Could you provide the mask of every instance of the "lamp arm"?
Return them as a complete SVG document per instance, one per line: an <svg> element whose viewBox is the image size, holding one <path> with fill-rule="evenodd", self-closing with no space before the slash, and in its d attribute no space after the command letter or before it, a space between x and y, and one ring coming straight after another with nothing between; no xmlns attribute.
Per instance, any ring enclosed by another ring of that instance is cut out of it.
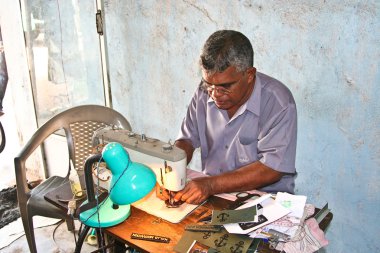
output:
<svg viewBox="0 0 380 253"><path fill-rule="evenodd" d="M108 227L116 225L122 222L129 217L131 210L130 204L141 199L152 191L156 184L156 176L153 170L143 164L137 163L133 163L130 159L129 155L121 144L116 142L110 142L103 149L102 154L91 155L86 159L84 169L85 179L87 194L87 202L83 202L79 209L79 216L82 223L94 227ZM92 163L105 161L112 174L112 177L109 192L102 192L96 197L94 191L94 184L92 174Z"/></svg>
<svg viewBox="0 0 380 253"><path fill-rule="evenodd" d="M92 164L96 162L100 162L103 161L102 154L95 154L88 157L85 162L84 169L85 182L86 186L87 195L87 199L89 203L95 201L94 184L92 174Z"/></svg>

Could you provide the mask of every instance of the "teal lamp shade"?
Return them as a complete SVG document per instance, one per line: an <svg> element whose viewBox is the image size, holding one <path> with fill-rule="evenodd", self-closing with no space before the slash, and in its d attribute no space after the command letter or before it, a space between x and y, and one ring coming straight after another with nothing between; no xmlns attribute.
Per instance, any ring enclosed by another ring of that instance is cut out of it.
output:
<svg viewBox="0 0 380 253"><path fill-rule="evenodd" d="M156 177L153 171L145 165L131 161L129 155L120 143L112 142L105 146L102 153L104 160L111 171L112 177L110 187L110 198L116 205L123 205L130 204L139 200L147 195L154 187L156 183Z"/></svg>
<svg viewBox="0 0 380 253"><path fill-rule="evenodd" d="M80 213L79 218L83 224L92 227L108 227L116 225L128 218L131 212L130 204L141 199L153 190L156 184L156 175L150 168L142 164L131 161L129 155L120 143L113 142L106 145L103 150L102 155L103 159L106 163L112 174L111 183L109 189L109 197L97 206ZM94 155L86 160L85 167L85 173L91 175L87 177L90 182L88 185L86 179L86 187L93 187L91 172L91 162L94 161L97 155ZM90 199L90 194L88 194L88 200L92 201L93 195ZM82 206L86 205L90 201L85 201Z"/></svg>

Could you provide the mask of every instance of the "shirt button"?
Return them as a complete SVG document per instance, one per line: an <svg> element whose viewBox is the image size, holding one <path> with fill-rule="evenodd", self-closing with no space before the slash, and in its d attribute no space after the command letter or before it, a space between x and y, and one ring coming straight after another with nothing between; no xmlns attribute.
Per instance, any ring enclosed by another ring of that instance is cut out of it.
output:
<svg viewBox="0 0 380 253"><path fill-rule="evenodd" d="M228 145L225 145L225 149L228 149Z"/></svg>

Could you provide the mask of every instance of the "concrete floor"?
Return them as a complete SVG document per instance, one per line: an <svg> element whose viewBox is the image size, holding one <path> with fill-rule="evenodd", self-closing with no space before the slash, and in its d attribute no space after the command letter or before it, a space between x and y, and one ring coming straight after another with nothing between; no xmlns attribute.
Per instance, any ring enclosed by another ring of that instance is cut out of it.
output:
<svg viewBox="0 0 380 253"><path fill-rule="evenodd" d="M37 248L38 252L49 253L70 253L74 252L75 247L75 243L74 234L68 231L65 223L60 223L52 225L35 229L35 233ZM8 246L4 248L0 249L0 252L9 253L14 253L29 252L27 241L25 235L23 235ZM81 252L91 252L97 249L97 246L92 246L87 243L84 243ZM79 228L79 222L76 222L76 233Z"/></svg>

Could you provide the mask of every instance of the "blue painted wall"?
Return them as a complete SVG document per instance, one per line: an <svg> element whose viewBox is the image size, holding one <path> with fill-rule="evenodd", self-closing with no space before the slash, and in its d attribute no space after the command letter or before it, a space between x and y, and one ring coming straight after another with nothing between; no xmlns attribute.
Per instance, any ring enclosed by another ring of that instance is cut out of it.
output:
<svg viewBox="0 0 380 253"><path fill-rule="evenodd" d="M299 175L296 181L296 193L308 196L308 202L321 206L328 202L335 216L327 234L330 243L325 252L379 252L380 182L380 75L380 1L219 1L215 0L201 1L105 1L107 33L114 107L129 118L135 130L165 140L174 139L189 101L200 79L200 74L197 63L199 51L203 43L212 32L219 29L238 29L250 38L255 50L255 65L257 69L281 80L291 89L297 102L299 117L297 164Z"/></svg>

